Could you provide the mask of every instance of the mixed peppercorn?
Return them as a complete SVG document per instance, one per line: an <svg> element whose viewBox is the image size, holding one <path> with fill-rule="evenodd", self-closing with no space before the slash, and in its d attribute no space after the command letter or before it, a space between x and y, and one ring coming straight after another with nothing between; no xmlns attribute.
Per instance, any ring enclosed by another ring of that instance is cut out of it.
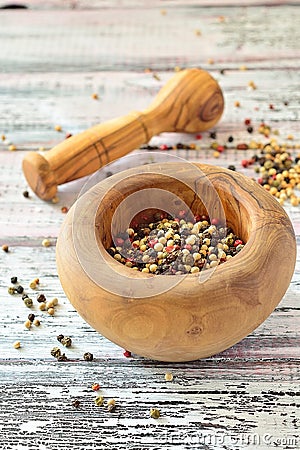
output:
<svg viewBox="0 0 300 450"><path fill-rule="evenodd" d="M117 261L132 269L146 273L170 275L191 274L197 273L202 270L215 267L220 264L225 262L237 254L244 246L244 242L229 228L224 227L220 221L215 218L210 221L207 215L196 216L191 220L187 220L185 211L179 211L178 217L173 218L165 212L161 211L153 213L152 217L142 216L148 223L134 224L124 232L117 235L114 239L115 245L107 249L108 253Z"/></svg>

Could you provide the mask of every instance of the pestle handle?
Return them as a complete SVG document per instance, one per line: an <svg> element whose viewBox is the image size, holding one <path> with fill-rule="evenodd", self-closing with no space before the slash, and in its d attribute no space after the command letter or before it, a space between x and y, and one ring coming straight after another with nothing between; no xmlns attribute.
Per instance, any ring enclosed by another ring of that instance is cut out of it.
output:
<svg viewBox="0 0 300 450"><path fill-rule="evenodd" d="M186 132L194 132L203 131L213 126L219 119L223 111L224 102L221 90L216 81L205 71L198 69L186 69L173 76L160 91L149 108L141 112L133 112L121 117L96 125L81 133L65 140L43 155L35 152L28 152L23 161L23 171L27 181L32 189L41 199L49 200L55 196L58 185L89 175L108 163L125 155L150 140L152 136L165 132L179 131Z"/></svg>

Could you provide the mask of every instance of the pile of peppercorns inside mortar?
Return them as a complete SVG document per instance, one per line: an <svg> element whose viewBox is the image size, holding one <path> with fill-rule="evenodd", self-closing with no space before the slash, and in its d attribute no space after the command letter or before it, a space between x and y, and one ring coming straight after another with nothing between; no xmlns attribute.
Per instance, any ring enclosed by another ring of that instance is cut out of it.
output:
<svg viewBox="0 0 300 450"><path fill-rule="evenodd" d="M115 236L113 240L115 245L107 249L108 253L117 261L132 269L147 273L159 275L172 275L193 274L205 269L213 268L235 256L244 247L244 243L231 229L226 227L218 218L214 218L210 221L207 215L196 216L188 218L185 211L179 211L177 217L173 217L163 211L157 211L151 216L146 210L142 216L144 223L131 222L131 227Z"/></svg>

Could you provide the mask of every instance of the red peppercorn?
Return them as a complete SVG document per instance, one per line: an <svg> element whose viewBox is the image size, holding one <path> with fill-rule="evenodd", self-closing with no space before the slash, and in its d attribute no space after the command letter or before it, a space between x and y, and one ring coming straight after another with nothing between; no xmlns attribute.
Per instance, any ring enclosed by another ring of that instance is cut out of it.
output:
<svg viewBox="0 0 300 450"><path fill-rule="evenodd" d="M275 105L271 104L269 105L269 109L274 110L274 106Z"/></svg>
<svg viewBox="0 0 300 450"><path fill-rule="evenodd" d="M171 246L167 246L166 245L165 250L167 253L171 253L174 249L174 247L172 244Z"/></svg>
<svg viewBox="0 0 300 450"><path fill-rule="evenodd" d="M219 219L218 218L214 218L211 220L211 224L214 225L218 225L219 221Z"/></svg>
<svg viewBox="0 0 300 450"><path fill-rule="evenodd" d="M246 150L248 149L248 145L245 143L242 143L238 144L236 148L239 150Z"/></svg>
<svg viewBox="0 0 300 450"><path fill-rule="evenodd" d="M260 185L263 185L263 178L258 178L258 180L257 180Z"/></svg>
<svg viewBox="0 0 300 450"><path fill-rule="evenodd" d="M163 145L160 145L159 149L165 151L163 150L168 150L169 147L165 144L161 144Z"/></svg>
<svg viewBox="0 0 300 450"><path fill-rule="evenodd" d="M197 140L201 140L202 139L202 135L201 134L197 134L196 137Z"/></svg>
<svg viewBox="0 0 300 450"><path fill-rule="evenodd" d="M244 122L245 124L246 125L250 125L251 124L251 120L247 118L247 120L246 118Z"/></svg>
<svg viewBox="0 0 300 450"><path fill-rule="evenodd" d="M125 350L123 354L126 358L130 358L132 356L130 351L126 350Z"/></svg>
<svg viewBox="0 0 300 450"><path fill-rule="evenodd" d="M67 139L73 136L72 135L71 133L70 133L66 133L65 138Z"/></svg>
<svg viewBox="0 0 300 450"><path fill-rule="evenodd" d="M182 218L185 216L186 212L185 210L180 210L182 211L179 211L178 215L181 219Z"/></svg>
<svg viewBox="0 0 300 450"><path fill-rule="evenodd" d="M239 245L243 245L243 241L238 239L234 242L234 247L237 247Z"/></svg>
<svg viewBox="0 0 300 450"><path fill-rule="evenodd" d="M189 244L187 244L183 247L186 249L190 251L192 250L192 246Z"/></svg>
<svg viewBox="0 0 300 450"><path fill-rule="evenodd" d="M65 206L64 205L61 209L61 212L65 214L66 213L68 212L68 208Z"/></svg>
<svg viewBox="0 0 300 450"><path fill-rule="evenodd" d="M100 389L100 385L97 383L93 383L92 388L92 390L97 391Z"/></svg>
<svg viewBox="0 0 300 450"><path fill-rule="evenodd" d="M218 145L216 149L219 153L222 153L224 151L225 147L221 145Z"/></svg>
<svg viewBox="0 0 300 450"><path fill-rule="evenodd" d="M158 239L154 239L149 241L149 246L152 248L154 248L155 244L158 243Z"/></svg>
<svg viewBox="0 0 300 450"><path fill-rule="evenodd" d="M242 159L241 164L244 168L247 168L249 164L249 161L247 160L243 160Z"/></svg>
<svg viewBox="0 0 300 450"><path fill-rule="evenodd" d="M121 238L116 238L116 242L115 240L116 246L120 246L119 247L123 245L124 244L124 240Z"/></svg>

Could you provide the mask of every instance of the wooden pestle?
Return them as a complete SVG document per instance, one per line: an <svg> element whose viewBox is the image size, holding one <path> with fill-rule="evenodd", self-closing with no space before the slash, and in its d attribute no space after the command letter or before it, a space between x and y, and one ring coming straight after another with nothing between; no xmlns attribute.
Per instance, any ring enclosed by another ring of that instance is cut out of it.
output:
<svg viewBox="0 0 300 450"><path fill-rule="evenodd" d="M46 153L28 152L23 161L23 171L27 181L32 190L43 200L51 200L56 194L58 185L89 175L108 163L125 155L150 140L152 136L165 132L182 132L193 133L209 129L220 119L224 106L222 91L214 78L204 70L194 68L180 71L171 78L159 92L149 108L141 112L132 112L127 115L94 126L65 140Z"/></svg>

